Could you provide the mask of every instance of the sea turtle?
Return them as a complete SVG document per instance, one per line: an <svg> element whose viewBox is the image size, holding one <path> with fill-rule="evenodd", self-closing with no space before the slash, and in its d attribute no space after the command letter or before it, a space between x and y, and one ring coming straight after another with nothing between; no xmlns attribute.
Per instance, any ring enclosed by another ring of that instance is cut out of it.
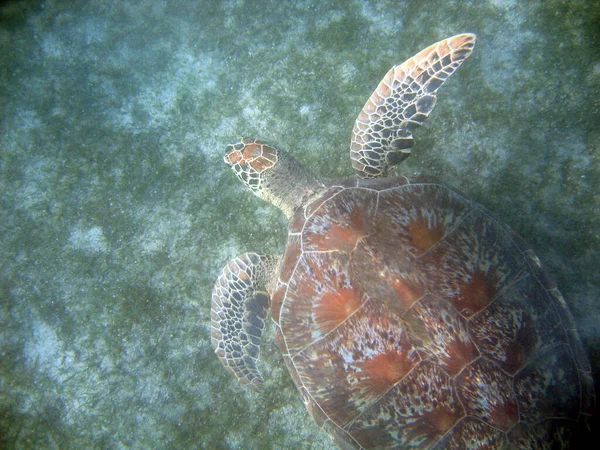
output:
<svg viewBox="0 0 600 450"><path fill-rule="evenodd" d="M463 33L432 45L387 73L356 118L349 155L359 178L328 183L302 167L289 155L254 139L244 139L228 147L224 160L255 195L280 208L289 219L288 243L283 257L246 253L228 262L212 289L211 334L213 348L227 370L242 384L257 390L264 384L257 367L261 337L269 308L284 361L313 419L343 448L567 448L573 430L589 416L595 400L590 366L566 303L534 252L508 227L490 216L487 210L452 189L426 177L390 177L391 170L411 153L412 130L423 123L435 105L437 90L473 51L475 35Z"/></svg>

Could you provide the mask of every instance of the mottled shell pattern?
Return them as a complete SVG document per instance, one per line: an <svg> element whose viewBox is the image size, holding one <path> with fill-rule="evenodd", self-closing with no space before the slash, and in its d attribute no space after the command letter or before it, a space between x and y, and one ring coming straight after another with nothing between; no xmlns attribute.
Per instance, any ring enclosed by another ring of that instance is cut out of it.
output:
<svg viewBox="0 0 600 450"><path fill-rule="evenodd" d="M277 339L287 365L313 418L344 448L542 448L557 439L568 442L570 429L591 410L594 395L590 368L572 318L559 291L529 247L506 226L492 218L484 209L451 189L423 178L391 178L376 180L353 180L330 188L321 197L297 213L290 223L288 244L270 310L277 327Z"/></svg>
<svg viewBox="0 0 600 450"><path fill-rule="evenodd" d="M464 33L432 45L387 73L356 119L349 155L359 178L331 185L301 168L292 158L257 140L244 140L230 146L224 159L246 186L260 197L281 208L290 220L287 246L283 257L247 253L229 262L214 286L211 312L211 341L223 365L243 384L257 390L264 384L258 369L259 350L269 304L277 339L287 366L313 419L344 449L466 449L569 448L575 431L588 420L594 407L594 390L591 371L572 317L561 294L532 250L508 227L491 217L486 210L452 189L427 178L388 177L392 168L408 156L413 143L412 130L424 122L435 104L437 90L472 52L476 36Z"/></svg>

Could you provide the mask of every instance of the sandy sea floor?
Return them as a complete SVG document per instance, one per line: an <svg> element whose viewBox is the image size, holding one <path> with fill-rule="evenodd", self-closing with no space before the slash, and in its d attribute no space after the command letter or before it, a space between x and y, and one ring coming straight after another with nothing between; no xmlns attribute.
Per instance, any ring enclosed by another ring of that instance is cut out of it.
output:
<svg viewBox="0 0 600 450"><path fill-rule="evenodd" d="M3 1L0 17L0 448L174 448L325 449L333 444L310 420L270 338L262 349L265 394L251 394L234 384L212 352L209 336L211 286L227 259L245 251L281 252L285 242L285 219L280 212L248 194L222 162L224 147L241 136L258 137L285 149L324 177L353 176L347 153L353 122L363 104L387 70L433 42L466 31L479 35L475 53L442 90L429 122L416 132L417 146L399 172L431 174L480 202L529 241L556 279L574 315L596 374L600 373L600 8L598 0L342 2L214 1Z"/></svg>

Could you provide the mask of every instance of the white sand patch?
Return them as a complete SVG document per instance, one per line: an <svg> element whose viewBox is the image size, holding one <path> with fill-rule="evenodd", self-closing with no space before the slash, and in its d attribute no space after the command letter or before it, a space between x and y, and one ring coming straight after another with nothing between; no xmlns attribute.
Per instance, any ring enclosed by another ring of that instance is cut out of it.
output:
<svg viewBox="0 0 600 450"><path fill-rule="evenodd" d="M27 341L24 348L24 357L27 366L40 372L59 383L64 381L74 373L85 369L84 365L76 361L75 352L70 350L65 349L65 343L58 338L55 330L45 323L36 319L33 323L33 338Z"/></svg>
<svg viewBox="0 0 600 450"><path fill-rule="evenodd" d="M69 245L72 249L79 250L89 253L103 253L107 251L108 247L108 241L104 235L101 227L97 226L87 229L77 226L71 233L69 237Z"/></svg>

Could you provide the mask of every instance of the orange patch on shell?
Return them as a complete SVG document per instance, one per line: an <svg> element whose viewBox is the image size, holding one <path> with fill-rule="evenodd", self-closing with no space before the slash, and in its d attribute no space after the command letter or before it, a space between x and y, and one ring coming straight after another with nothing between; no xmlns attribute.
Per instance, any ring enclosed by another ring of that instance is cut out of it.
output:
<svg viewBox="0 0 600 450"><path fill-rule="evenodd" d="M463 341L456 339L448 344L445 349L449 356L443 358L443 362L445 363L445 368L450 375L453 376L457 375L465 366L479 356L479 355L475 347L471 341Z"/></svg>
<svg viewBox="0 0 600 450"><path fill-rule="evenodd" d="M508 358L505 364L510 371L515 372L522 368L526 363L528 358L536 344L535 337L536 330L535 330L532 319L528 316L524 321L521 327L517 332L515 341L510 344L507 351Z"/></svg>
<svg viewBox="0 0 600 450"><path fill-rule="evenodd" d="M518 407L516 403L508 399L505 403L492 404L489 416L489 423L505 431L510 430L518 421Z"/></svg>
<svg viewBox="0 0 600 450"><path fill-rule="evenodd" d="M461 416L460 412L452 410L443 406L438 406L425 414L424 420L433 428L439 432L437 434L443 434L453 426ZM432 437L436 437L434 433Z"/></svg>
<svg viewBox="0 0 600 450"><path fill-rule="evenodd" d="M416 281L409 278L396 277L390 280L390 283L397 295L397 299L399 302L394 301L393 304L387 303L390 308L403 313L410 309L414 303L420 299L426 293L422 285Z"/></svg>
<svg viewBox="0 0 600 450"><path fill-rule="evenodd" d="M311 249L323 251L336 250L350 252L354 250L359 239L367 235L367 225L363 216L362 211L358 208L353 208L350 217L350 223L341 225L336 223L332 223L329 229L320 234L314 234L310 236L310 241Z"/></svg>
<svg viewBox="0 0 600 450"><path fill-rule="evenodd" d="M444 228L439 225L435 225L430 229L427 219L420 214L416 219L410 221L407 227L410 238L410 242L421 254L428 250L440 241L444 236Z"/></svg>
<svg viewBox="0 0 600 450"><path fill-rule="evenodd" d="M483 309L493 300L496 291L494 282L488 275L481 271L477 270L472 276L470 281L464 284L459 287L459 295L453 302L459 311L468 317L472 316Z"/></svg>
<svg viewBox="0 0 600 450"><path fill-rule="evenodd" d="M361 304L361 300L359 292L354 289L339 289L339 290L326 292L322 295L317 304L314 311L315 320L323 333L327 333L332 330L347 319L351 314L359 308Z"/></svg>
<svg viewBox="0 0 600 450"><path fill-rule="evenodd" d="M413 367L413 363L404 354L394 350L384 353L380 353L373 357L362 362L360 366L364 372L369 384L378 394L384 392L404 377Z"/></svg>

